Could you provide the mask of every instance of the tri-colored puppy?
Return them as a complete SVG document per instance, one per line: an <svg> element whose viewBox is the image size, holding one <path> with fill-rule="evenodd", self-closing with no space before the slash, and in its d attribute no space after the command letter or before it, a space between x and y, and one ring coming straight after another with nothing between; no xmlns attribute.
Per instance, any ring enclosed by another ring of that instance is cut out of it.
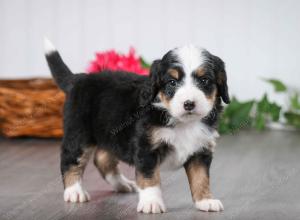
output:
<svg viewBox="0 0 300 220"><path fill-rule="evenodd" d="M212 151L218 134L216 130L218 116L221 110L221 99L226 103L230 102L228 94L226 74L223 61L205 50L192 46L186 46L173 49L166 54L160 59L153 62L150 72L150 77L137 75L132 73L104 71L98 74L73 74L64 63L57 51L50 42L46 40L46 57L52 74L57 84L66 94L66 100L64 110L64 136L61 151L61 170L64 186L64 200L71 202L84 202L90 199L89 195L82 185L82 177L86 164L94 151L94 163L103 177L116 191L125 192L139 191L138 212L149 213L157 213L166 212L161 190L160 169L178 169L184 166L188 179L192 195L196 208L203 211L220 211L224 208L220 201L212 198L209 185L209 170L212 158ZM136 183L123 176L118 168L118 161L123 161L136 167Z"/></svg>

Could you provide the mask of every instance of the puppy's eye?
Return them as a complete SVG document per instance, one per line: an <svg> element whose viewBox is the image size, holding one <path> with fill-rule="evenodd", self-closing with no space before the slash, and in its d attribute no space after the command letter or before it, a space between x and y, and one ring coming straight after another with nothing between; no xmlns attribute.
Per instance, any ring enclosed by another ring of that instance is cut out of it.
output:
<svg viewBox="0 0 300 220"><path fill-rule="evenodd" d="M168 86L169 84L170 86L175 87L177 85L177 81L175 80L171 80L168 82Z"/></svg>
<svg viewBox="0 0 300 220"><path fill-rule="evenodd" d="M204 77L203 76L200 80L200 83L205 86L209 84L210 80L208 78Z"/></svg>

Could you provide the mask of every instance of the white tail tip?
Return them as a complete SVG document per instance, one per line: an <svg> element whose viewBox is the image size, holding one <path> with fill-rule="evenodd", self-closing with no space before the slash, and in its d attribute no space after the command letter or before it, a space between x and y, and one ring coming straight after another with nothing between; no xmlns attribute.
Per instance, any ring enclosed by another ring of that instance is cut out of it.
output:
<svg viewBox="0 0 300 220"><path fill-rule="evenodd" d="M46 37L44 37L44 49L46 54L50 54L55 51L56 51L56 49L50 40Z"/></svg>

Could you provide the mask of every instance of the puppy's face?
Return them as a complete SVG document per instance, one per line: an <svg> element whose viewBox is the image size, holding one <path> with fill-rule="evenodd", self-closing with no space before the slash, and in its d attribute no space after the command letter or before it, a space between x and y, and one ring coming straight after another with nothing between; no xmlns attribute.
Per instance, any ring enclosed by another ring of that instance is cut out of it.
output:
<svg viewBox="0 0 300 220"><path fill-rule="evenodd" d="M156 60L152 65L150 73L157 95L155 105L168 111L171 116L181 122L199 119L206 117L215 105L215 100L220 95L225 103L229 103L229 100L226 81L226 75L223 61L219 58L202 49L192 46L184 46L186 47L177 48L168 52L161 60Z"/></svg>

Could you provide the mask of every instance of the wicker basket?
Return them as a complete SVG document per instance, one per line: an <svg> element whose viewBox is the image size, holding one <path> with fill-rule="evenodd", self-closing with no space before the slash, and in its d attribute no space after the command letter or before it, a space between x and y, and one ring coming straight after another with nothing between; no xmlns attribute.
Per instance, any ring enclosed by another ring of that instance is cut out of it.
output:
<svg viewBox="0 0 300 220"><path fill-rule="evenodd" d="M51 79L32 79L28 80L0 80L0 130L1 134L7 137L18 137L22 136L41 137L60 137L63 135L62 126L62 109L65 97L63 92L60 91Z"/></svg>

